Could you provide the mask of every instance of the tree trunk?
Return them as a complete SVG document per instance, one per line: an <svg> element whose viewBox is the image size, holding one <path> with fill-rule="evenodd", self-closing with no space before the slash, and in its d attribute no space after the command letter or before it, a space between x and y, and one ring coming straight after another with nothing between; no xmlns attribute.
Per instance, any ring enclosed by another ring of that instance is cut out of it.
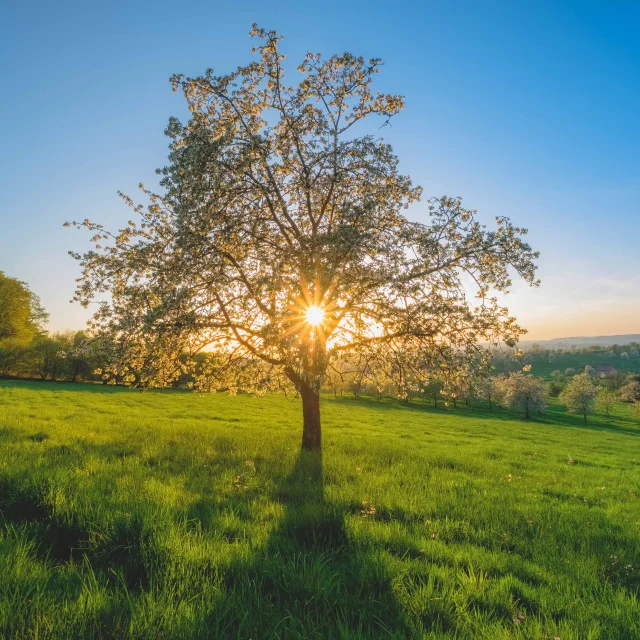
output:
<svg viewBox="0 0 640 640"><path fill-rule="evenodd" d="M529 408L527 405L525 408L525 419L529 420L530 418L530 413Z"/></svg>
<svg viewBox="0 0 640 640"><path fill-rule="evenodd" d="M320 399L318 392L305 382L301 382L300 390L303 408L303 424L302 449L309 451L319 451L321 447Z"/></svg>
<svg viewBox="0 0 640 640"><path fill-rule="evenodd" d="M584 419L584 423L586 426L587 422L587 417L586 410L583 415Z"/></svg>

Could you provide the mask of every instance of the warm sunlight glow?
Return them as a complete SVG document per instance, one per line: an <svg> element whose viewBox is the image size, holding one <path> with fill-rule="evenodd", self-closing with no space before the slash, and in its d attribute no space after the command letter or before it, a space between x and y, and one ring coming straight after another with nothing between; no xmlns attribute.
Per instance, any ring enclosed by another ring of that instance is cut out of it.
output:
<svg viewBox="0 0 640 640"><path fill-rule="evenodd" d="M311 306L307 309L306 318L307 322L311 325L315 326L321 324L324 318L325 313L323 309L317 306Z"/></svg>

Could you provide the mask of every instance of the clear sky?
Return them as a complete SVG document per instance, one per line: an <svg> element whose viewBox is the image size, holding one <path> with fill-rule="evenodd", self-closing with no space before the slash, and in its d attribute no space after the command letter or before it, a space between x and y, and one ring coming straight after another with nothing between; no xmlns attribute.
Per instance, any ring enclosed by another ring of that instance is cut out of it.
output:
<svg viewBox="0 0 640 640"><path fill-rule="evenodd" d="M115 191L137 195L137 183L155 184L155 169L165 164L168 143L162 132L170 115L185 116L183 98L172 92L167 78L175 71L197 76L210 66L222 74L251 58L248 34L252 21L285 34L285 51L293 64L307 49L329 54L345 51L383 58L386 64L379 78L379 89L405 94L408 107L382 132L401 158L403 170L424 187L426 196L459 195L485 219L504 214L530 230L530 243L541 251L538 291L516 285L507 303L534 339L581 335L640 333L640 5L634 1L403 2L305 1L183 2L67 2L4 2L0 9L0 106L3 130L0 164L0 270L28 282L51 314L50 329L81 328L88 314L69 302L79 270L66 251L87 246L80 232L62 228L63 221L88 218L115 228L131 216ZM422 219L426 207L412 210L412 215Z"/></svg>

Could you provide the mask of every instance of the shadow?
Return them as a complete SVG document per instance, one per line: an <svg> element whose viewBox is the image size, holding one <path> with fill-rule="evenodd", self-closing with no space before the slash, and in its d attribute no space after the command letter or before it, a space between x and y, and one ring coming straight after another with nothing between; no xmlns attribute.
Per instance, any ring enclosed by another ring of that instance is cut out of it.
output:
<svg viewBox="0 0 640 640"><path fill-rule="evenodd" d="M349 532L346 520L351 506L328 500L325 494L325 478L322 455L301 451L291 470L273 489L272 498L281 505L284 513L264 544L248 560L235 562L229 567L225 580L226 596L207 618L205 625L212 637L295 638L406 638L412 635L393 591L391 581L381 560L369 546L359 545Z"/></svg>

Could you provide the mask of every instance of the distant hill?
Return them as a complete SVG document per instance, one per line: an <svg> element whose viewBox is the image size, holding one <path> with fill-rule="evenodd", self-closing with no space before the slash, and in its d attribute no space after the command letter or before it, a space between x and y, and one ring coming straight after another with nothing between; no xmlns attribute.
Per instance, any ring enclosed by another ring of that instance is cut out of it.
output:
<svg viewBox="0 0 640 640"><path fill-rule="evenodd" d="M547 348L555 348L576 346L580 347L595 346L610 346L615 344L622 345L634 342L640 342L640 334L624 334L626 335L603 336L590 336L557 338L548 340L526 340L519 342L523 346L538 344Z"/></svg>

